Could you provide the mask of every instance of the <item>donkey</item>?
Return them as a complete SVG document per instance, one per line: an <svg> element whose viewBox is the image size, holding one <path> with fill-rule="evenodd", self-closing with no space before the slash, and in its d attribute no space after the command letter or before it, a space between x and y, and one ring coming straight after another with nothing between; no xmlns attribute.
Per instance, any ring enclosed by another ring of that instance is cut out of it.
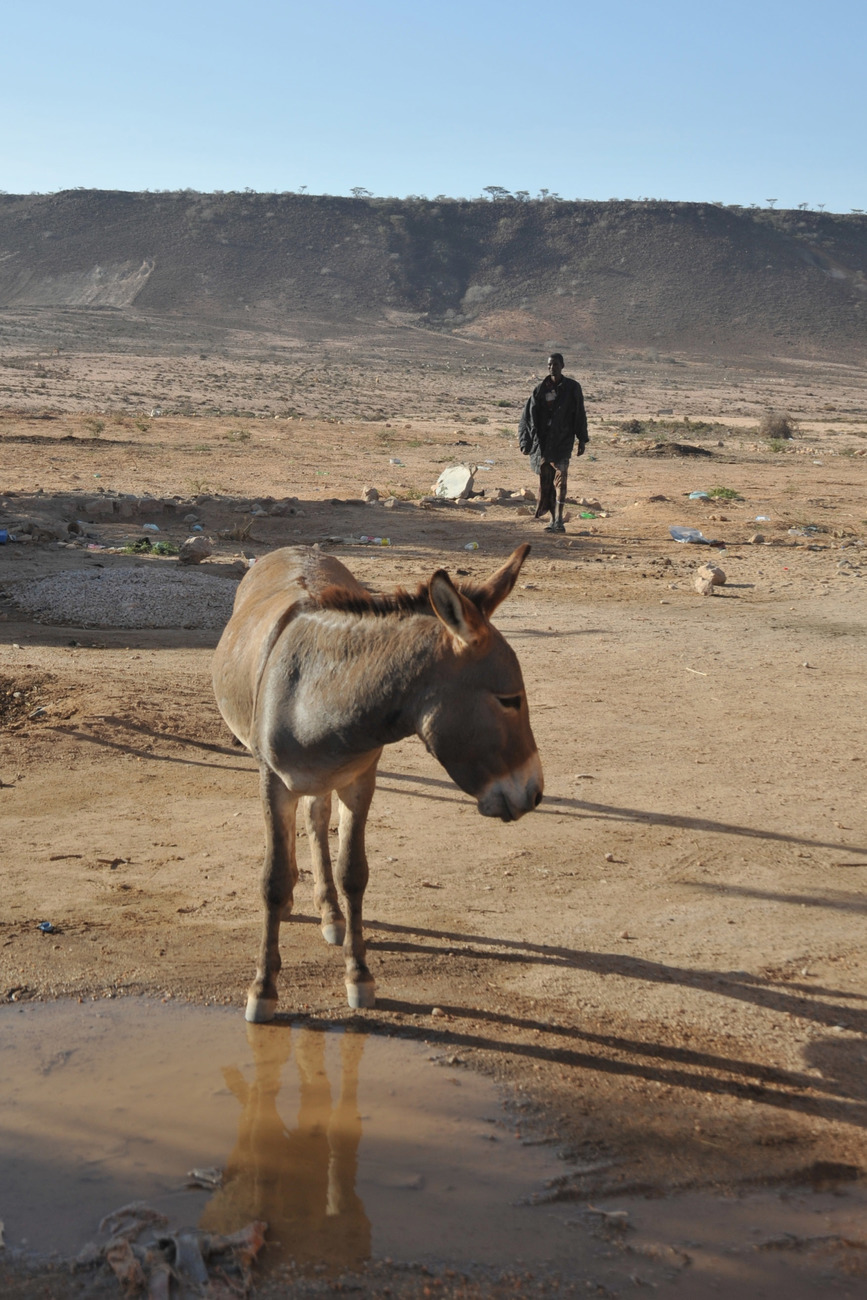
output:
<svg viewBox="0 0 867 1300"><path fill-rule="evenodd" d="M347 999L353 1009L375 1005L375 984L365 960L361 905L369 874L363 835L383 746L416 733L461 789L475 798L480 814L512 822L537 806L542 797L543 777L518 660L488 617L512 590L530 547L524 544L483 585L456 587L442 569L416 591L373 597L340 562L312 547L282 548L260 559L239 584L231 617L214 654L213 681L219 709L229 728L258 761L267 840L262 887L266 919L256 975L247 995L246 1019L255 1023L271 1020L276 1013L280 922L290 916L298 874L295 853L296 809L301 801L311 848L315 901L325 942L345 947ZM339 842L335 876L346 905L348 928L339 904L328 845L332 791L339 803Z"/></svg>

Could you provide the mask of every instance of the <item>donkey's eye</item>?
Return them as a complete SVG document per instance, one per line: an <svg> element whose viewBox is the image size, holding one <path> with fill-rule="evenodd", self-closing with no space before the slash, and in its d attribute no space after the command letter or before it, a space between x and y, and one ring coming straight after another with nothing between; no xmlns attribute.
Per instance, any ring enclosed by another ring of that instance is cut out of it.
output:
<svg viewBox="0 0 867 1300"><path fill-rule="evenodd" d="M512 696L502 696L498 697L499 702L504 708L518 710L521 708L522 698L519 694Z"/></svg>

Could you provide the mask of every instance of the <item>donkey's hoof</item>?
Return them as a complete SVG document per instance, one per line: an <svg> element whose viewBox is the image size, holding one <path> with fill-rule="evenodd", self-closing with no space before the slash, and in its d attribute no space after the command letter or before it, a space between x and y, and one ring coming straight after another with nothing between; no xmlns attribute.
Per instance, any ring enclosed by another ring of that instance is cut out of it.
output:
<svg viewBox="0 0 867 1300"><path fill-rule="evenodd" d="M328 945L340 946L344 943L346 931L346 925L344 919L338 919L337 921L327 924L321 925L321 931L325 941Z"/></svg>
<svg viewBox="0 0 867 1300"><path fill-rule="evenodd" d="M245 1013L245 1020L250 1023L268 1023L274 1018L277 1008L277 999L261 997L252 994L248 995Z"/></svg>
<svg viewBox="0 0 867 1300"><path fill-rule="evenodd" d="M375 984L372 980L364 983L354 983L346 982L348 1006L352 1009L369 1009L375 1007Z"/></svg>

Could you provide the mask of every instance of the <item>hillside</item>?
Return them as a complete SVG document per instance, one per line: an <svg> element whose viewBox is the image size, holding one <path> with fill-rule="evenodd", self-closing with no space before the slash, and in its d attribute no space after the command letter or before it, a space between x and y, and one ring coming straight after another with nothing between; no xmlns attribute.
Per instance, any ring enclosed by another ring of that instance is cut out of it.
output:
<svg viewBox="0 0 867 1300"><path fill-rule="evenodd" d="M693 352L856 359L865 342L867 216L726 209L712 204L383 200L264 194L132 193L75 190L52 195L0 195L0 318L34 313L41 318L70 309L110 309L155 335L182 321L204 328L234 326L315 332L317 325L351 333L388 319L507 344L546 346L555 340L572 349L685 349ZM93 324L97 334L112 330L103 310Z"/></svg>

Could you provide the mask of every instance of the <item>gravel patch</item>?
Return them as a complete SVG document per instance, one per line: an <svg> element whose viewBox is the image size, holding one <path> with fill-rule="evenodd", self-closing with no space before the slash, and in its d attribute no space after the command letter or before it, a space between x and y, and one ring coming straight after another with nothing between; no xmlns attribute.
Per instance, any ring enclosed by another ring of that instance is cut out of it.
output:
<svg viewBox="0 0 867 1300"><path fill-rule="evenodd" d="M8 592L17 605L43 623L112 628L186 628L221 629L229 619L237 586L235 582L160 563L158 567L72 570L35 581L16 584Z"/></svg>

